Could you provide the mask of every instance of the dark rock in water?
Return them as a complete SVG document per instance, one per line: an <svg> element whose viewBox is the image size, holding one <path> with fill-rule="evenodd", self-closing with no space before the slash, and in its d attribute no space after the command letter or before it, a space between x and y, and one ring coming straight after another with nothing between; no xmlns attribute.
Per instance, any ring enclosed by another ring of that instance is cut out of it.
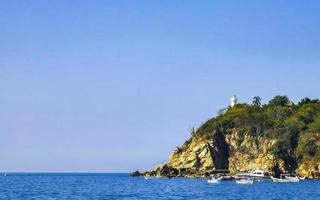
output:
<svg viewBox="0 0 320 200"><path fill-rule="evenodd" d="M134 172L130 175L133 176L142 176L144 174L140 173L138 170Z"/></svg>
<svg viewBox="0 0 320 200"><path fill-rule="evenodd" d="M144 172L145 177L146 175L149 176L156 176L156 174L157 176L156 171L148 171Z"/></svg>
<svg viewBox="0 0 320 200"><path fill-rule="evenodd" d="M179 173L180 172L176 169L172 167L167 165L168 164L163 164L165 165L158 166L156 170L156 174L160 176L172 177L176 177Z"/></svg>

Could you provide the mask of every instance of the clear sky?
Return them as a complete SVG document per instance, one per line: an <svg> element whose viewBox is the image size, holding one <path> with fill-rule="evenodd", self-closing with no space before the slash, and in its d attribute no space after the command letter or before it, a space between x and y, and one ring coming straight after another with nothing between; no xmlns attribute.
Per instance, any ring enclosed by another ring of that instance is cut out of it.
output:
<svg viewBox="0 0 320 200"><path fill-rule="evenodd" d="M170 154L190 136L190 129L197 126L216 114L217 110L227 106L231 95L236 94L241 102L251 102L253 96L259 95L265 102L277 94L288 95L294 102L304 97L319 98L320 65L320 1L315 0L217 1L187 1L167 0L155 1L123 0L95 1L29 0L23 1L1 0L0 8L0 171L25 171L128 172L136 169L145 170L165 162Z"/></svg>

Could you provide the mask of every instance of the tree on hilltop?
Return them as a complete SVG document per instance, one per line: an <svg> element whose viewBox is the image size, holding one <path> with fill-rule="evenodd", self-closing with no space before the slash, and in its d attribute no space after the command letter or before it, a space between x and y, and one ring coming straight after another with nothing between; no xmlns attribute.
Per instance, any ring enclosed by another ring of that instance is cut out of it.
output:
<svg viewBox="0 0 320 200"><path fill-rule="evenodd" d="M290 101L287 96L282 96L278 95L276 96L272 99L269 101L269 105L276 106L286 106L290 104Z"/></svg>
<svg viewBox="0 0 320 200"><path fill-rule="evenodd" d="M261 98L259 96L255 96L253 99L253 102L252 102L254 106L261 107Z"/></svg>

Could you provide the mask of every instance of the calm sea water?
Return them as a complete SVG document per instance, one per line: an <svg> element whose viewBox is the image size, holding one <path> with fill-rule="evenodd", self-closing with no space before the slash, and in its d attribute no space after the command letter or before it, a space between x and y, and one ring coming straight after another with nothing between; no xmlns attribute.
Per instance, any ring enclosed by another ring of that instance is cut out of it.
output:
<svg viewBox="0 0 320 200"><path fill-rule="evenodd" d="M238 185L233 181L226 181L216 185L207 183L205 179L191 179L179 178L156 180L146 180L142 177L131 177L126 174L9 174L9 176L0 176L0 199L21 199L26 200L30 199L34 200L39 199L43 199L47 200L54 199L145 199L244 199L320 199L320 181L303 181L299 183L273 183L270 181L257 182L252 185Z"/></svg>

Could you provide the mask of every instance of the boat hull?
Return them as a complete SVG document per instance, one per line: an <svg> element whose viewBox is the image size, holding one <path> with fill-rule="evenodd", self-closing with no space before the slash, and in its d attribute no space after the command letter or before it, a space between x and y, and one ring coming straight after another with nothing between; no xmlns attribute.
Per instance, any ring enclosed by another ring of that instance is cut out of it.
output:
<svg viewBox="0 0 320 200"><path fill-rule="evenodd" d="M144 176L144 179L147 180L161 179L168 179L168 177L156 176Z"/></svg>
<svg viewBox="0 0 320 200"><path fill-rule="evenodd" d="M221 180L223 179L219 178L217 179L211 179L206 181L211 184L216 184L221 183Z"/></svg>
<svg viewBox="0 0 320 200"><path fill-rule="evenodd" d="M291 178L285 178L283 179L271 177L273 182L287 183L294 182L299 182L300 181L299 178L291 177L293 178L289 177Z"/></svg>
<svg viewBox="0 0 320 200"><path fill-rule="evenodd" d="M237 180L236 183L239 184L253 184L253 181L245 181Z"/></svg>

